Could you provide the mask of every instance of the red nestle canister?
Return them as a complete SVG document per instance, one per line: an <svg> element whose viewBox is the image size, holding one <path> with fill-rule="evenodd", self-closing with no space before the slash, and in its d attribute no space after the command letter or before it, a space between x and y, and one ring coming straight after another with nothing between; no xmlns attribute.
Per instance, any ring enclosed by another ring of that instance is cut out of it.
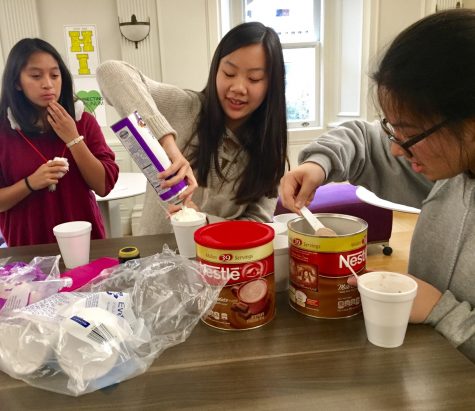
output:
<svg viewBox="0 0 475 411"><path fill-rule="evenodd" d="M222 290L217 302L202 319L204 323L213 327L225 330L238 330L255 328L266 324L275 317L275 290L273 245L274 231L271 227L261 223L246 221L227 221L207 225L197 230L194 235L196 246L196 254L203 274L210 279L227 279L226 285Z"/></svg>
<svg viewBox="0 0 475 411"><path fill-rule="evenodd" d="M337 236L327 237L316 236L314 231L303 218L294 219L288 223L289 242L289 262L290 268L289 283L289 297L291 307L308 316L322 318L342 318L358 314L361 310L360 296L357 288L349 285L347 281L352 274L349 267L359 274L364 273L366 268L367 246L367 223L359 218L341 214L321 213L315 215L321 220L323 224L336 232Z"/></svg>

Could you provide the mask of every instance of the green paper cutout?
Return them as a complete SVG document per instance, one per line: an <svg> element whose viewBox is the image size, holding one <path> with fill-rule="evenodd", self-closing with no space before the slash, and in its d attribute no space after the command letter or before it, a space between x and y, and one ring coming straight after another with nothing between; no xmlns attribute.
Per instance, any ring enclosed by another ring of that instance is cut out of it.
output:
<svg viewBox="0 0 475 411"><path fill-rule="evenodd" d="M103 100L101 95L97 90L93 90L87 91L85 90L81 90L76 93L76 95L80 101L84 102L85 110L86 111L90 113L93 113L94 111L98 106L102 104L102 100Z"/></svg>

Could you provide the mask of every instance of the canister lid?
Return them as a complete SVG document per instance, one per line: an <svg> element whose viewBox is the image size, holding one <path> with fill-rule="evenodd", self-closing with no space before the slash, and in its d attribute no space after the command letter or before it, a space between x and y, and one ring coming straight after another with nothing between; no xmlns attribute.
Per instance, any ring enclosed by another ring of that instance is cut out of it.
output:
<svg viewBox="0 0 475 411"><path fill-rule="evenodd" d="M195 231L194 238L196 243L209 248L237 250L256 247L273 241L274 235L274 230L265 224L251 221L227 221L209 224Z"/></svg>

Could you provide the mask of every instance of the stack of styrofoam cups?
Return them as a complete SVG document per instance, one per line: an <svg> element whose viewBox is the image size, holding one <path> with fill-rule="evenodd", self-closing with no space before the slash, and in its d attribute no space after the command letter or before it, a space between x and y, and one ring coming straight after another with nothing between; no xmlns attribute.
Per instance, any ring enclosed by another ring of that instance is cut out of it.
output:
<svg viewBox="0 0 475 411"><path fill-rule="evenodd" d="M286 235L280 234L275 236L273 243L274 249L274 268L275 282L276 292L285 291L288 289L289 281L289 251L288 236Z"/></svg>
<svg viewBox="0 0 475 411"><path fill-rule="evenodd" d="M287 234L287 224L282 222L273 222L269 223L264 223L267 225L273 228L275 233L275 235L286 234Z"/></svg>
<svg viewBox="0 0 475 411"><path fill-rule="evenodd" d="M285 214L280 214L273 217L273 220L275 223L284 224L286 229L284 233L281 234L287 233L288 223L293 220L302 216L296 213L283 213Z"/></svg>

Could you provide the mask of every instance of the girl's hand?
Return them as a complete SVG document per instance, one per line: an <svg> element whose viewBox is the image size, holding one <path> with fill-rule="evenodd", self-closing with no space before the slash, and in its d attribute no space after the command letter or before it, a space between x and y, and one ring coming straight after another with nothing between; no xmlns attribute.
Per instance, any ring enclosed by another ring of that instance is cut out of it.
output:
<svg viewBox="0 0 475 411"><path fill-rule="evenodd" d="M316 189L325 181L325 172L321 166L312 162L306 162L286 173L280 180L279 194L284 207L294 212L300 213L300 209L305 205L310 204L314 197Z"/></svg>
<svg viewBox="0 0 475 411"><path fill-rule="evenodd" d="M186 180L188 187L184 192L180 194L179 198L184 200L187 206L187 201L191 201L191 197L193 192L198 186L197 182L190 165L187 159L183 155L176 145L173 135L169 134L160 139L160 143L166 152L172 162L171 166L161 173L159 173L159 178L163 179L162 184L162 188L170 187L178 183L182 180ZM174 174L176 174L166 181L165 179Z"/></svg>
<svg viewBox="0 0 475 411"><path fill-rule="evenodd" d="M65 164L61 161L54 160L47 163L43 164L32 174L28 177L28 181L31 187L35 190L39 190L47 187L52 184L57 184L59 180L68 170L64 165Z"/></svg>
<svg viewBox="0 0 475 411"><path fill-rule="evenodd" d="M59 103L55 101L52 101L47 108L48 115L47 119L49 123L58 136L67 144L79 136L75 121Z"/></svg>

